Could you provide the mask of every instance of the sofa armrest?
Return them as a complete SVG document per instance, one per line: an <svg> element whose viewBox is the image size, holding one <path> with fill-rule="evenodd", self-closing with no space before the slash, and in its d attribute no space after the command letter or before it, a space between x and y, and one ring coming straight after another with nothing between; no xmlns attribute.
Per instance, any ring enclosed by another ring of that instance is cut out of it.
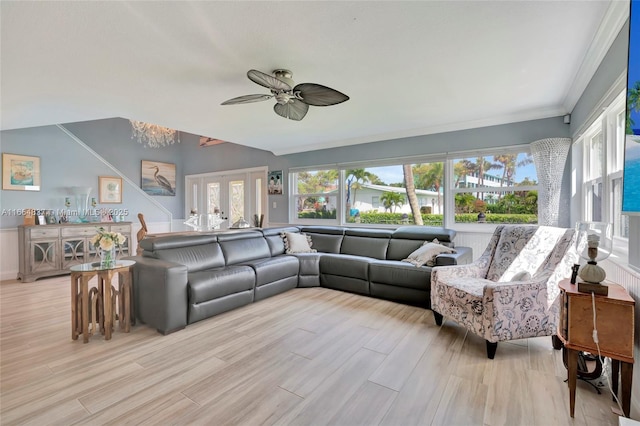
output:
<svg viewBox="0 0 640 426"><path fill-rule="evenodd" d="M435 266L459 265L464 264L468 264L472 262L472 248L460 246L455 248L456 253L447 253L436 256L435 262Z"/></svg>
<svg viewBox="0 0 640 426"><path fill-rule="evenodd" d="M133 268L133 281L135 312L137 318L143 323L157 329L160 333L165 334L184 328L187 324L188 295L187 282L188 284L187 269L185 265L147 257L130 257L137 262Z"/></svg>

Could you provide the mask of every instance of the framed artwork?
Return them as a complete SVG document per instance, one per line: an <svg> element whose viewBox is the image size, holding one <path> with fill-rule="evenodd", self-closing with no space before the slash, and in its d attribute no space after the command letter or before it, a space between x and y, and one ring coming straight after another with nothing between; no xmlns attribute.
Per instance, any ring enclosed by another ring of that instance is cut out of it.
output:
<svg viewBox="0 0 640 426"><path fill-rule="evenodd" d="M2 172L3 190L39 191L41 183L40 168L40 157L2 153L2 162L3 170Z"/></svg>
<svg viewBox="0 0 640 426"><path fill-rule="evenodd" d="M277 171L270 171L268 174L268 195L279 195L283 194L283 190L282 179L283 175L282 170Z"/></svg>
<svg viewBox="0 0 640 426"><path fill-rule="evenodd" d="M144 160L142 160L141 171L141 187L145 193L152 195L158 195L175 196L176 182L176 165L172 163L168 163Z"/></svg>
<svg viewBox="0 0 640 426"><path fill-rule="evenodd" d="M106 176L99 176L99 203L103 204L106 203L122 203L122 178L118 177Z"/></svg>

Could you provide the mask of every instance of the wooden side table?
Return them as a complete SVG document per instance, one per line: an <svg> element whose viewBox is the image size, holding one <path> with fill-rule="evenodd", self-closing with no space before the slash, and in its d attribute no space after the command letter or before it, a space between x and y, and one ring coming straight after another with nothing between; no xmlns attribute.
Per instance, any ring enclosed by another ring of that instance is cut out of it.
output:
<svg viewBox="0 0 640 426"><path fill-rule="evenodd" d="M619 368L621 364L621 403L625 416L629 417L630 409L634 354L634 301L623 287L617 284L605 283L610 288L607 296L595 295L596 323L599 344L600 354L612 359L612 388L618 395L618 379ZM570 415L574 418L578 352L582 351L598 354L598 348L593 338L593 304L592 293L582 293L577 291L577 285L571 284L569 280L562 280L559 285L563 302L561 312L559 336L568 351L568 378L570 393Z"/></svg>
<svg viewBox="0 0 640 426"><path fill-rule="evenodd" d="M101 268L99 263L87 263L71 267L71 317L72 339L76 341L81 333L85 344L91 335L95 333L98 325L106 340L110 340L116 311L116 299L120 300L117 309L119 316L120 329L129 333L132 320L132 299L133 293L132 289L131 268L136 261L124 260L119 260L113 268ZM97 288L89 288L89 281L98 276ZM113 288L113 279L118 276L118 289ZM88 306L93 307L90 314ZM92 329L88 329L92 323Z"/></svg>

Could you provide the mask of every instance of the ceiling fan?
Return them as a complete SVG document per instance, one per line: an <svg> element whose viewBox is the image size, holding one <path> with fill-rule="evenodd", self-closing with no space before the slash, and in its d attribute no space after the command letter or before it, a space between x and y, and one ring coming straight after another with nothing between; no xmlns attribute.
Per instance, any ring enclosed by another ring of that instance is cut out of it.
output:
<svg viewBox="0 0 640 426"><path fill-rule="evenodd" d="M248 103L264 101L275 97L277 102L273 109L277 114L283 117L298 121L305 117L310 105L317 106L326 106L338 104L349 100L348 96L340 92L325 86L313 83L303 83L295 85L292 79L292 72L284 69L276 69L272 76L253 69L247 72L247 77L253 82L269 89L272 94L256 94L240 96L226 101L220 105L227 105Z"/></svg>

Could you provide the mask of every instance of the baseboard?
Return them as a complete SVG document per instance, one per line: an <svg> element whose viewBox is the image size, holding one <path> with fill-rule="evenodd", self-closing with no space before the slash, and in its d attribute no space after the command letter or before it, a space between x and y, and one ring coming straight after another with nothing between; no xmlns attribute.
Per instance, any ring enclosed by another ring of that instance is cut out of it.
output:
<svg viewBox="0 0 640 426"><path fill-rule="evenodd" d="M0 281L13 281L17 279L18 270L17 269L13 271L7 271L3 270L0 274Z"/></svg>

